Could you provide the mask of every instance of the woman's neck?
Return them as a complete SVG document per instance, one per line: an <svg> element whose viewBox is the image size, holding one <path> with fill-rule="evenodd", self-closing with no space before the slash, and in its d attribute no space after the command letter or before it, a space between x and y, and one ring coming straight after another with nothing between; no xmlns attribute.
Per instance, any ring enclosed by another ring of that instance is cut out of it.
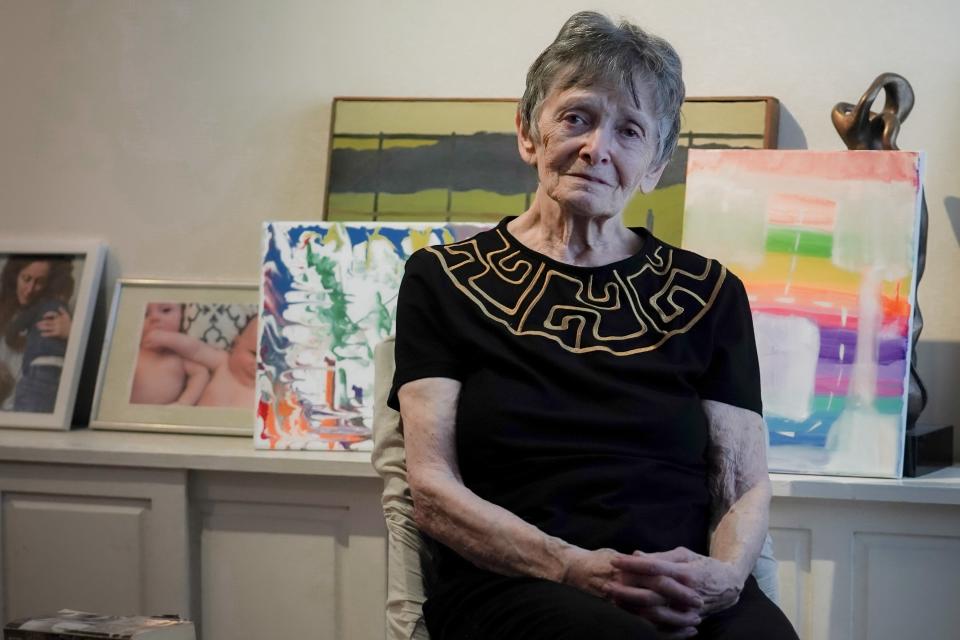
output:
<svg viewBox="0 0 960 640"><path fill-rule="evenodd" d="M508 224L507 229L517 240L530 249L564 263L579 266L601 266L627 258L637 253L642 248L642 239L624 226L621 213L610 216L593 216L563 209L554 201L544 197L538 192L529 209Z"/></svg>

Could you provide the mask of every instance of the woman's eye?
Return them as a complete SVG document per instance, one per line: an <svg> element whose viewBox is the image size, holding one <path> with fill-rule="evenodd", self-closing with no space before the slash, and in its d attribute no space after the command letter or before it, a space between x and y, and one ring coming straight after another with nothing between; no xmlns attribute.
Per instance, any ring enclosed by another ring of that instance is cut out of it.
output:
<svg viewBox="0 0 960 640"><path fill-rule="evenodd" d="M567 114L564 118L565 121L570 124L577 125L585 123L584 118L577 114L571 113L572 114Z"/></svg>
<svg viewBox="0 0 960 640"><path fill-rule="evenodd" d="M637 139L642 138L643 134L641 130L635 127L625 127L622 131L625 136L629 138L635 138Z"/></svg>

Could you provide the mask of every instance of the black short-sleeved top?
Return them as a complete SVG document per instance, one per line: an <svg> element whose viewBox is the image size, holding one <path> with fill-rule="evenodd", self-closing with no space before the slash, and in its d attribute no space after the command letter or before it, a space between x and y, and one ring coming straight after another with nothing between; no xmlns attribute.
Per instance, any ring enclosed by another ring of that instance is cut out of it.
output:
<svg viewBox="0 0 960 640"><path fill-rule="evenodd" d="M456 416L456 449L463 482L480 497L504 507L547 533L588 549L610 547L622 552L667 550L681 545L706 554L709 519L705 453L709 433L701 399L712 399L761 413L759 371L750 310L742 283L718 262L664 243L642 228L632 230L642 238L642 250L627 259L599 267L578 267L559 262L525 247L507 231L508 219L466 241L419 250L408 261L398 297L396 340L396 372L388 404L399 410L397 391L405 383L425 377L449 377L463 383ZM443 583L473 566L442 545L436 545L434 575Z"/></svg>

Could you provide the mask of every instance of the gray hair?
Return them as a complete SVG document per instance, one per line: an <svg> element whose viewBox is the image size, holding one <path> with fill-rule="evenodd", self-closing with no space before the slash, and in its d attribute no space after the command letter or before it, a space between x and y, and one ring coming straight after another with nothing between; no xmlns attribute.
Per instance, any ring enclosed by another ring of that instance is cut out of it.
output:
<svg viewBox="0 0 960 640"><path fill-rule="evenodd" d="M543 102L551 90L563 90L573 87L586 87L613 80L630 92L636 104L640 106L635 81L638 75L651 81L654 92L656 115L659 125L659 149L656 163L664 162L672 155L678 140L680 125L680 111L685 95L680 57L666 40L646 32L623 19L618 25L598 12L585 11L574 14L566 21L554 41L541 53L528 70L524 95L518 107L523 131L538 137L537 121Z"/></svg>

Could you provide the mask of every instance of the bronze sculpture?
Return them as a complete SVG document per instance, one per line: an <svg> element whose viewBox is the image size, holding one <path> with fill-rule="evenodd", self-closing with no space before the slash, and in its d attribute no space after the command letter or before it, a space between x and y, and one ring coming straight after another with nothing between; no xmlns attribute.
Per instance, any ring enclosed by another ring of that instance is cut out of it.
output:
<svg viewBox="0 0 960 640"><path fill-rule="evenodd" d="M914 94L911 86L906 79L896 73L884 73L876 78L855 106L849 103L841 102L835 105L831 114L833 123L841 138L850 150L898 150L896 139L901 124L908 116L914 106ZM885 93L885 101L883 109L879 114L870 109L882 89Z"/></svg>
<svg viewBox="0 0 960 640"><path fill-rule="evenodd" d="M850 150L898 150L896 139L902 123L914 107L914 94L911 86L906 79L896 73L883 73L875 79L856 105L842 102L836 104L831 114L832 121L840 137ZM917 352L916 347L924 322L918 304L914 304L914 311L909 385L907 403L907 428L912 429L927 402L927 392L919 376L916 365ZM916 277L918 285L925 266L928 212L924 195L921 201ZM882 90L886 93L883 110L879 113L869 110Z"/></svg>

